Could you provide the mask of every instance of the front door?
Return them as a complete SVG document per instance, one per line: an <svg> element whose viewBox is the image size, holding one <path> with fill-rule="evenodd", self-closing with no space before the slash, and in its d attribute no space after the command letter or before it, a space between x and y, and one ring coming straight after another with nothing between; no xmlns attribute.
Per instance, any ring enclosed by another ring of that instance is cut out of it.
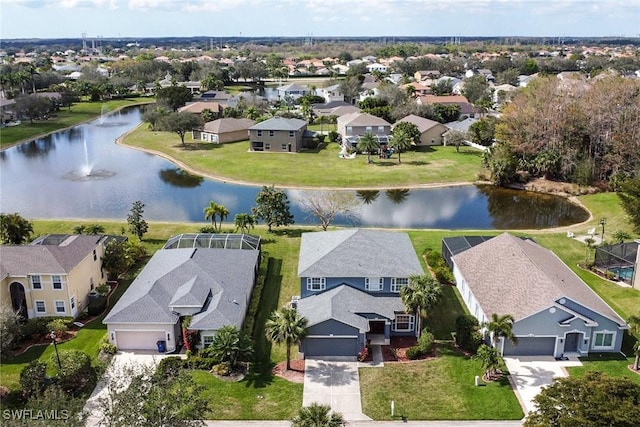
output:
<svg viewBox="0 0 640 427"><path fill-rule="evenodd" d="M578 344L581 333L567 333L565 341L564 352L577 352L578 350Z"/></svg>
<svg viewBox="0 0 640 427"><path fill-rule="evenodd" d="M27 319L28 315L26 302L25 291L24 287L21 283L13 282L10 286L10 291L12 306L13 310L17 312L21 316L25 319Z"/></svg>
<svg viewBox="0 0 640 427"><path fill-rule="evenodd" d="M386 334L385 333L385 322L384 320L380 321L375 321L371 320L370 322L369 320L369 334L382 335Z"/></svg>
<svg viewBox="0 0 640 427"><path fill-rule="evenodd" d="M288 146L288 152L292 152L292 144L289 143Z"/></svg>

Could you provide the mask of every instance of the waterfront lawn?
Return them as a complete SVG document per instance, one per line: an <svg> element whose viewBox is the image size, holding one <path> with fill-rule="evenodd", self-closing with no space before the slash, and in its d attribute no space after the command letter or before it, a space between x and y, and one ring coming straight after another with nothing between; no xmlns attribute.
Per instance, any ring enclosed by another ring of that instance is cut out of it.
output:
<svg viewBox="0 0 640 427"><path fill-rule="evenodd" d="M100 116L104 104L106 111L110 111L127 106L144 103L153 102L153 100L148 98L129 98L100 102L79 102L72 105L71 110L64 108L57 112L55 117L48 120L37 120L32 123L28 120L22 121L21 125L2 128L0 130L0 147L6 147L22 141L33 139L51 132L73 126Z"/></svg>
<svg viewBox="0 0 640 427"><path fill-rule="evenodd" d="M437 347L437 357L427 360L408 363L387 363L381 368L359 368L363 412L375 420L391 420L390 402L395 401L395 417L405 416L410 420L479 420L483 419L502 420L517 420L523 418L523 412L507 378L477 388L474 383L475 375L482 375L481 362L467 357L457 351L450 342L438 342Z"/></svg>
<svg viewBox="0 0 640 427"><path fill-rule="evenodd" d="M474 182L481 171L481 151L466 147L458 153L454 147L437 146L416 148L401 155L402 164L398 164L397 154L391 159L381 159L372 155L373 164L367 164L367 155L358 155L356 159L339 159L340 146L336 143L325 143L321 149L296 153L271 153L249 152L249 141L218 145L196 141L188 134L183 147L177 134L149 130L147 125L143 124L125 137L124 143L130 146L153 151L174 159L189 168L192 172L224 179L256 183L290 186L329 187L351 188L396 187L434 183Z"/></svg>

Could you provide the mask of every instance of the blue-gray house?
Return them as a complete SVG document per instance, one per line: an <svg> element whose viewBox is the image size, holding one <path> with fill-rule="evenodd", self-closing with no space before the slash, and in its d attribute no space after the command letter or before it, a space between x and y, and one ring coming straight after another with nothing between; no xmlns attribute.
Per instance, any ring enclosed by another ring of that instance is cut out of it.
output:
<svg viewBox="0 0 640 427"><path fill-rule="evenodd" d="M417 326L414 314L406 312L400 297L400 289L408 284L409 276L425 274L407 233L358 229L308 233L302 233L298 271L301 287L300 299L297 303L298 313L308 319L308 334L299 349L307 357L336 356L356 356L368 340L374 343L388 344L392 335L415 335Z"/></svg>
<svg viewBox="0 0 640 427"><path fill-rule="evenodd" d="M626 322L552 252L528 239L521 239L510 234L505 233L458 253L452 257L453 269L457 287L470 312L482 323L490 319L493 313L500 315L511 314L515 319L512 331L519 341L515 347L509 340L499 339L498 350L505 356L539 355L560 356L569 354L585 356L592 352L620 352L624 330L628 329Z"/></svg>

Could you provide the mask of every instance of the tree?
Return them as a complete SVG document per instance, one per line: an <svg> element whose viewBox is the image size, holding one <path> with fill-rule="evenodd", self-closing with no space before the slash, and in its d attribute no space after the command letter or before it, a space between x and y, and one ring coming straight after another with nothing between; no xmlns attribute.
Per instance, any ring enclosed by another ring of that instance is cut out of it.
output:
<svg viewBox="0 0 640 427"><path fill-rule="evenodd" d="M3 244L10 244L19 245L25 243L30 239L33 232L33 226L32 222L24 218L17 213L10 214L0 213L0 238Z"/></svg>
<svg viewBox="0 0 640 427"><path fill-rule="evenodd" d="M549 386L544 388L534 399L537 408L529 413L524 425L528 427L549 426L575 426L588 427L605 426L628 427L637 426L640 415L640 385L624 377L612 377L599 372L588 372L583 376L573 376L561 378L555 378L553 383Z"/></svg>
<svg viewBox="0 0 640 427"><path fill-rule="evenodd" d="M451 95L453 91L452 79L441 79L435 84L431 86L431 90L434 95L441 96Z"/></svg>
<svg viewBox="0 0 640 427"><path fill-rule="evenodd" d="M482 343L478 349L474 357L482 362L482 366L485 371L485 378L489 379L493 376L495 372L499 365L499 353L497 349Z"/></svg>
<svg viewBox="0 0 640 427"><path fill-rule="evenodd" d="M14 344L20 339L22 334L21 329L21 323L22 317L15 311L13 309L10 304L0 304L0 351L6 354L7 350L11 349Z"/></svg>
<svg viewBox="0 0 640 427"><path fill-rule="evenodd" d="M407 134L413 144L419 144L421 135L418 127L414 123L408 122L399 122L395 124L393 129L392 134L397 131L401 131Z"/></svg>
<svg viewBox="0 0 640 427"><path fill-rule="evenodd" d="M254 228L256 223L256 219L253 215L246 213L239 213L234 216L234 223L237 232L239 229L243 233L247 233Z"/></svg>
<svg viewBox="0 0 640 427"><path fill-rule="evenodd" d="M104 234L105 230L104 226L100 224L88 224L86 225L79 225L73 228L74 234L97 235Z"/></svg>
<svg viewBox="0 0 640 427"><path fill-rule="evenodd" d="M24 405L23 409L32 411L33 416L20 419L17 417L3 420L3 427L22 427L26 426L33 427L85 427L87 423L88 412L82 410L87 398L75 397L66 393L56 385L52 384L42 391L31 395ZM45 415L37 417L36 414L57 414L57 417L49 417Z"/></svg>
<svg viewBox="0 0 640 427"><path fill-rule="evenodd" d="M480 145L485 146L492 146L495 136L495 128L497 120L495 117L490 116L481 119L472 124L469 128L469 133L473 142Z"/></svg>
<svg viewBox="0 0 640 427"><path fill-rule="evenodd" d="M185 145L185 140L184 140L186 133L203 126L203 123L201 117L187 112L178 112L176 113L170 113L161 117L158 123L158 130L173 132L177 134L180 138L183 146Z"/></svg>
<svg viewBox="0 0 640 427"><path fill-rule="evenodd" d="M509 314L499 315L496 313L492 313L489 321L484 323L483 325L487 330L490 333L493 345L497 348L500 338L507 338L515 345L517 345L517 337L513 334L512 330L514 322L514 317Z"/></svg>
<svg viewBox="0 0 640 427"><path fill-rule="evenodd" d="M353 75L348 77L340 83L339 91L345 96L345 101L351 103L357 99L362 88L362 81L361 76Z"/></svg>
<svg viewBox="0 0 640 427"><path fill-rule="evenodd" d="M447 138L447 142L449 145L453 145L456 147L456 151L459 152L459 149L460 145L465 144L466 138L466 134L463 132L456 130L451 129L453 130L449 130L449 135Z"/></svg>
<svg viewBox="0 0 640 427"><path fill-rule="evenodd" d="M627 215L635 232L640 233L640 177L627 180L622 184L618 194L621 204Z"/></svg>
<svg viewBox="0 0 640 427"><path fill-rule="evenodd" d="M371 157L371 153L376 150L380 149L380 144L378 140L371 132L367 132L365 135L360 137L356 146L357 150L363 152L363 151L367 153L367 162L372 164Z"/></svg>
<svg viewBox="0 0 640 427"><path fill-rule="evenodd" d="M361 202L351 193L340 191L307 191L301 197L299 201L303 209L319 220L323 231L326 231L328 227L337 215L342 215L349 218L353 218L361 206Z"/></svg>
<svg viewBox="0 0 640 427"><path fill-rule="evenodd" d="M165 105L173 111L177 111L181 107L192 100L193 96L190 90L184 86L171 86L159 89L156 93L157 103Z"/></svg>
<svg viewBox="0 0 640 427"><path fill-rule="evenodd" d="M489 169L493 183L499 186L505 186L513 181L515 178L517 170L517 162L513 154L509 145L505 143L497 143L490 147L483 155L483 165Z"/></svg>
<svg viewBox="0 0 640 427"><path fill-rule="evenodd" d="M411 136L402 129L394 128L390 142L390 144L398 151L398 163L401 164L401 158L400 156L402 151L409 149L412 145L412 140Z"/></svg>
<svg viewBox="0 0 640 427"><path fill-rule="evenodd" d="M41 393L46 388L46 373L47 365L39 360L33 360L23 367L20 373L20 385L22 390L23 396L28 397Z"/></svg>
<svg viewBox="0 0 640 427"><path fill-rule="evenodd" d="M221 231L222 225L223 220L227 218L229 214L229 212L227 208L210 200L210 204L204 209L205 216L205 220L211 218L212 224L215 231ZM217 225L216 218L220 218L220 226Z"/></svg>
<svg viewBox="0 0 640 427"><path fill-rule="evenodd" d="M307 333L307 319L300 316L295 308L283 307L278 311L274 311L265 324L265 333L266 337L270 342L278 344L285 344L287 348L286 353L286 369L290 370L291 346L300 343Z"/></svg>
<svg viewBox="0 0 640 427"><path fill-rule="evenodd" d="M414 313L421 318L426 318L428 314L435 306L441 297L442 291L441 285L430 275L413 275L409 277L409 285L403 286L400 292L400 296L405 307L405 312L410 313ZM419 320L416 330L421 331L421 323Z"/></svg>
<svg viewBox="0 0 640 427"><path fill-rule="evenodd" d="M234 325L226 325L219 329L213 337L213 341L210 346L206 347L203 351L206 355L214 358L220 363L228 363L231 369L234 370L243 362L248 362L253 354L253 349L251 340Z"/></svg>
<svg viewBox="0 0 640 427"><path fill-rule="evenodd" d="M88 354L78 350L60 350L59 355L60 365L56 364L58 355L52 353L50 364L56 366L56 384L67 393L77 396L91 390L95 387L97 379L97 375L95 370L91 364L91 359Z"/></svg>
<svg viewBox="0 0 640 427"><path fill-rule="evenodd" d="M107 272L107 276L109 279L116 280L119 276L125 272L135 263L135 259L129 256L126 245L122 242L119 242L115 240L110 240L105 246L104 254L102 257L102 268Z"/></svg>
<svg viewBox="0 0 640 427"><path fill-rule="evenodd" d="M134 202L130 211L127 217L127 222L128 222L130 231L135 235L141 240L143 236L148 230L148 225L143 216L145 205L139 200Z"/></svg>
<svg viewBox="0 0 640 427"><path fill-rule="evenodd" d="M15 100L14 111L20 116L29 118L31 123L33 123L34 119L39 119L45 117L52 109L52 103L48 98L36 95L37 94L31 94L29 95L24 95L18 96Z"/></svg>
<svg viewBox="0 0 640 427"><path fill-rule="evenodd" d="M613 240L619 243L623 243L625 240L629 240L633 237L632 236L631 234L623 230L618 230L614 233L613 234Z"/></svg>
<svg viewBox="0 0 640 427"><path fill-rule="evenodd" d="M264 186L258 194L256 198L256 206L252 208L252 212L256 218L264 221L268 226L268 231L272 233L272 226L285 226L293 224L294 220L293 216L290 212L289 205L289 201L285 192L274 188L274 186Z"/></svg>
<svg viewBox="0 0 640 427"><path fill-rule="evenodd" d="M639 370L640 356L640 315L634 315L629 318L627 322L630 327L629 333L636 339L633 349L635 357L634 363L632 368L637 371Z"/></svg>
<svg viewBox="0 0 640 427"><path fill-rule="evenodd" d="M469 78L464 81L464 85L463 94L467 99L471 103L475 105L481 98L488 96L488 92L489 86L487 81L485 77L481 74L477 74Z"/></svg>
<svg viewBox="0 0 640 427"><path fill-rule="evenodd" d="M329 405L323 405L317 402L314 402L307 406L300 408L297 415L292 420L292 427L340 427L344 425L345 421L340 413L332 412Z"/></svg>
<svg viewBox="0 0 640 427"><path fill-rule="evenodd" d="M481 343L482 339L479 322L475 316L468 314L464 314L457 317L455 322L456 328L455 340L457 345L462 349L473 353L477 350Z"/></svg>

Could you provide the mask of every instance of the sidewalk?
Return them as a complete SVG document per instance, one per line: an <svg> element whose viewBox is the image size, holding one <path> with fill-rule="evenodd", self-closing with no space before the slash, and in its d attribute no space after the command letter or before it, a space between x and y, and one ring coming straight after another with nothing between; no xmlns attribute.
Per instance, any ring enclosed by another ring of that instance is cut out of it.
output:
<svg viewBox="0 0 640 427"><path fill-rule="evenodd" d="M346 422L346 426L353 427L395 427L407 425L412 426L437 427L480 426L485 427L522 427L523 421L486 421L482 420L464 421L408 421L404 422L400 419L393 421L350 421ZM212 427L229 427L252 426L279 427L291 427L291 421L205 421L205 425Z"/></svg>

